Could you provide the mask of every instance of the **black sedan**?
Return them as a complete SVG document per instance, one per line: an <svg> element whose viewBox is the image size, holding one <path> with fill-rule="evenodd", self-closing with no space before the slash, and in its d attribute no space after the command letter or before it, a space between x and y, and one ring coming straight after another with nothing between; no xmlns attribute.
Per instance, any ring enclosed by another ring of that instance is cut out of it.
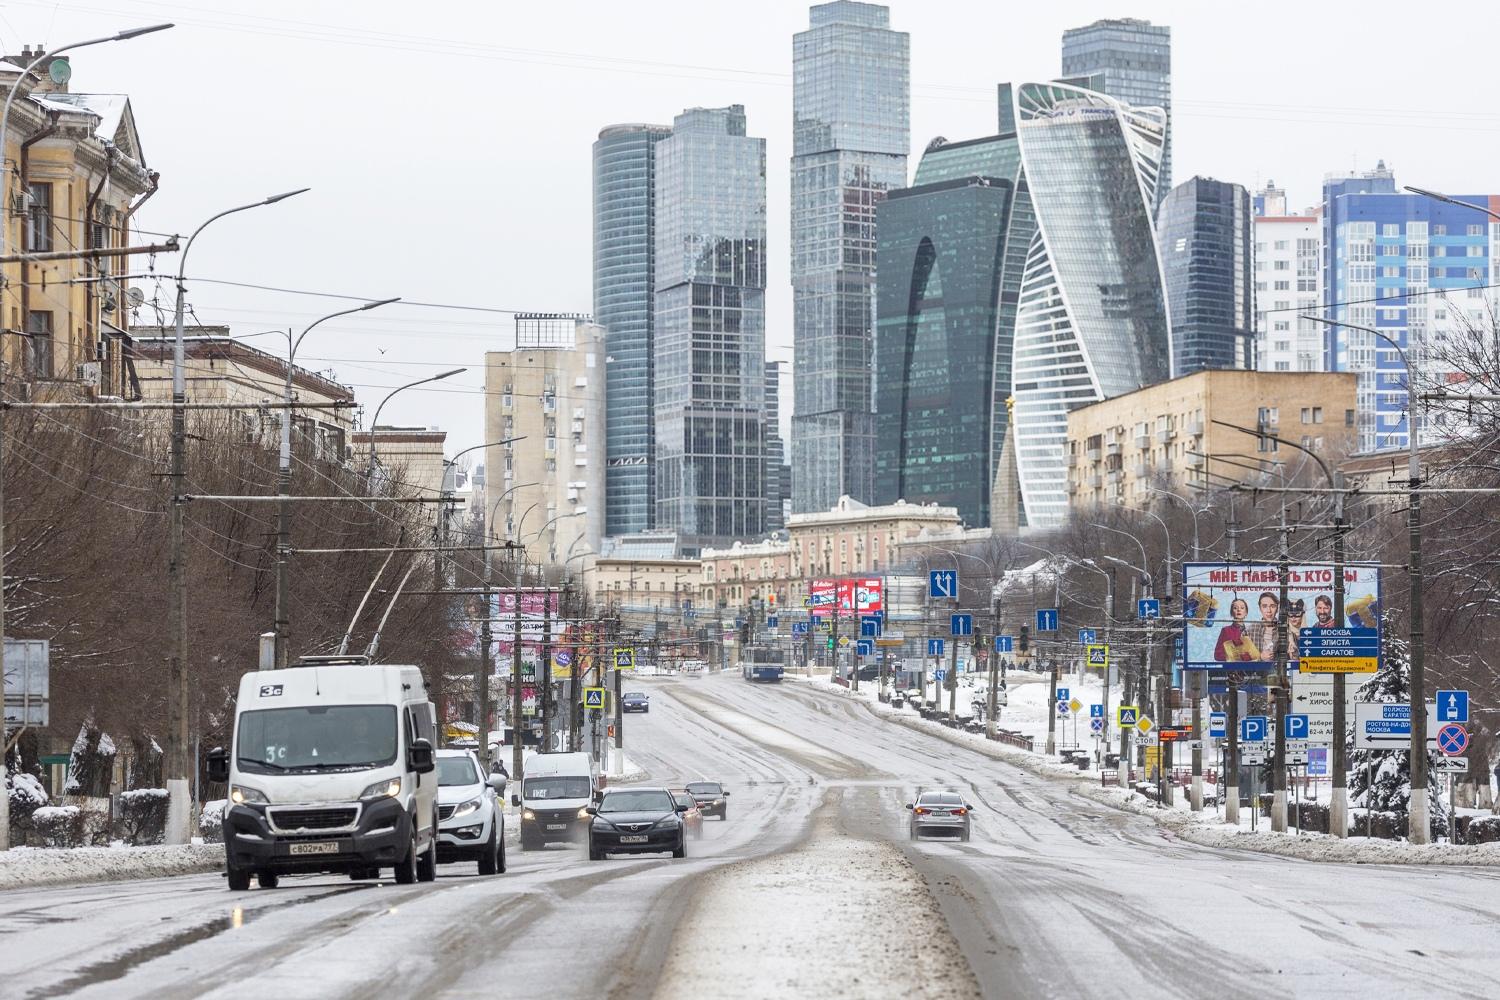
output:
<svg viewBox="0 0 1500 1000"><path fill-rule="evenodd" d="M686 832L681 813L687 809L687 805L678 805L670 791L664 788L627 788L607 791L598 806L586 809L591 816L588 837L590 860L603 860L606 854L657 853L670 852L675 859L685 857Z"/></svg>
<svg viewBox="0 0 1500 1000"><path fill-rule="evenodd" d="M721 820L727 820L727 799L729 792L718 782L702 781L686 783L685 789L696 801L705 818L709 816L716 816Z"/></svg>
<svg viewBox="0 0 1500 1000"><path fill-rule="evenodd" d="M626 692L621 699L622 712L636 712L649 713L649 697L643 692Z"/></svg>

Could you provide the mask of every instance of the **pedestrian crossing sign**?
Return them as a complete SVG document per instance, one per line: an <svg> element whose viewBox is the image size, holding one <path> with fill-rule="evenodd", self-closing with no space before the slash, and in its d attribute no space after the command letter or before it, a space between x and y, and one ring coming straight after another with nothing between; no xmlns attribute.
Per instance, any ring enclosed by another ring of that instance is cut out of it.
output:
<svg viewBox="0 0 1500 1000"><path fill-rule="evenodd" d="M1120 705L1117 710L1117 725L1123 728L1133 728L1137 725L1138 713L1138 706L1132 706Z"/></svg>
<svg viewBox="0 0 1500 1000"><path fill-rule="evenodd" d="M589 687L584 689L584 707L588 709L603 709L605 702L605 688L601 687Z"/></svg>
<svg viewBox="0 0 1500 1000"><path fill-rule="evenodd" d="M1107 668L1109 661L1108 646L1103 644L1089 644L1086 648L1088 667Z"/></svg>
<svg viewBox="0 0 1500 1000"><path fill-rule="evenodd" d="M614 665L617 670L634 670L634 649L627 647L619 647L614 649Z"/></svg>

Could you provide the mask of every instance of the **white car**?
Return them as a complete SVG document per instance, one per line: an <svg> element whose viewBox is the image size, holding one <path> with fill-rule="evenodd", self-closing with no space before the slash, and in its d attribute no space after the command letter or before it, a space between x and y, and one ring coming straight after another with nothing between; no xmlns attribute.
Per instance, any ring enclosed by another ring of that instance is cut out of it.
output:
<svg viewBox="0 0 1500 1000"><path fill-rule="evenodd" d="M501 805L507 780L500 774L485 775L471 750L464 749L443 749L436 753L438 784L437 792L439 827L437 862L442 863L461 861L476 861L481 876L505 872L507 868L504 839L504 819Z"/></svg>

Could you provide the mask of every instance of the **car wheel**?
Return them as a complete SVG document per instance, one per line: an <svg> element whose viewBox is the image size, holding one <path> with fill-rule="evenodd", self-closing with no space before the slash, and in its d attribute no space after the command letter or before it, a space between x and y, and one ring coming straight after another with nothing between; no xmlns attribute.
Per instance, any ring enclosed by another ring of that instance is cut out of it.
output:
<svg viewBox="0 0 1500 1000"><path fill-rule="evenodd" d="M487 876L496 874L498 869L499 848L497 844L496 827L492 820L491 836L478 860L478 875Z"/></svg>
<svg viewBox="0 0 1500 1000"><path fill-rule="evenodd" d="M507 860L505 843L502 831L499 837L499 848L498 873L504 873L507 871Z"/></svg>
<svg viewBox="0 0 1500 1000"><path fill-rule="evenodd" d="M273 889L278 887L279 882L279 878L277 874L268 872L262 872L257 874L257 882L259 887L263 889Z"/></svg>
<svg viewBox="0 0 1500 1000"><path fill-rule="evenodd" d="M435 881L437 872L437 855L436 842L434 838L426 852L419 856L417 869L418 881L428 883Z"/></svg>
<svg viewBox="0 0 1500 1000"><path fill-rule="evenodd" d="M238 892L249 890L251 874L249 871L240 869L230 866L227 870L227 881L229 890Z"/></svg>
<svg viewBox="0 0 1500 1000"><path fill-rule="evenodd" d="M404 858L395 865L394 870L395 881L399 884L404 885L414 884L417 880L418 857L417 852L415 826L413 823L413 830L409 839L408 850Z"/></svg>
<svg viewBox="0 0 1500 1000"><path fill-rule="evenodd" d="M686 839L685 834L680 834L678 845L672 852L672 856L679 859L686 857Z"/></svg>

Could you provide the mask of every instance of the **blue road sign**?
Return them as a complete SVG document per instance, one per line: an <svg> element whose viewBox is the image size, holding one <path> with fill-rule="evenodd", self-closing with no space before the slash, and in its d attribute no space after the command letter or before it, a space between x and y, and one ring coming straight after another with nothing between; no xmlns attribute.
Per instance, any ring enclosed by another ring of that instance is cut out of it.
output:
<svg viewBox="0 0 1500 1000"><path fill-rule="evenodd" d="M856 648L858 655L865 656L873 655L875 650L873 639L863 638L857 641Z"/></svg>
<svg viewBox="0 0 1500 1000"><path fill-rule="evenodd" d="M878 622L866 619L862 619L860 623L860 636L864 638L874 638L879 635Z"/></svg>
<svg viewBox="0 0 1500 1000"><path fill-rule="evenodd" d="M1291 740L1304 740L1309 738L1309 717L1305 714L1287 714L1284 718L1284 728L1285 738Z"/></svg>
<svg viewBox="0 0 1500 1000"><path fill-rule="evenodd" d="M1442 726L1437 733L1437 742L1438 748L1444 755L1455 756L1463 753L1469 744L1469 734L1462 724L1454 723L1449 723Z"/></svg>
<svg viewBox="0 0 1500 1000"><path fill-rule="evenodd" d="M1080 628L1078 631L1078 640L1079 644L1084 645L1094 644L1097 640L1096 630L1092 628Z"/></svg>
<svg viewBox="0 0 1500 1000"><path fill-rule="evenodd" d="M770 628L777 628L779 623L779 617L775 615L769 615L767 618L767 626Z"/></svg>
<svg viewBox="0 0 1500 1000"><path fill-rule="evenodd" d="M1091 717L1090 722L1090 728L1093 733L1102 733L1104 721L1102 717Z"/></svg>
<svg viewBox="0 0 1500 1000"><path fill-rule="evenodd" d="M1379 634L1376 628L1331 628L1309 627L1298 632L1298 652L1305 657L1366 657L1377 656L1379 652Z"/></svg>
<svg viewBox="0 0 1500 1000"><path fill-rule="evenodd" d="M1038 632L1054 632L1058 631L1059 615L1058 609L1037 609L1036 614L1036 627Z"/></svg>
<svg viewBox="0 0 1500 1000"><path fill-rule="evenodd" d="M1096 703L1090 705L1090 717L1102 719L1104 715L1104 704Z"/></svg>
<svg viewBox="0 0 1500 1000"><path fill-rule="evenodd" d="M934 672L934 680L940 682L944 681L946 678L946 671L942 669L936 669Z"/></svg>
<svg viewBox="0 0 1500 1000"><path fill-rule="evenodd" d="M1120 706L1117 710L1117 722L1123 728L1135 728L1138 717L1138 706Z"/></svg>
<svg viewBox="0 0 1500 1000"><path fill-rule="evenodd" d="M1070 689L1063 687L1058 687L1056 690L1056 696L1055 700L1059 702L1068 702L1070 699Z"/></svg>
<svg viewBox="0 0 1500 1000"><path fill-rule="evenodd" d="M966 637L973 635L973 616L969 614L952 614L950 618L950 634L954 637Z"/></svg>
<svg viewBox="0 0 1500 1000"><path fill-rule="evenodd" d="M997 635L994 640L995 650L998 653L1008 653L1013 652L1014 646L1014 637L1009 635Z"/></svg>
<svg viewBox="0 0 1500 1000"><path fill-rule="evenodd" d="M1180 666L1185 663L1185 645L1183 636L1179 635L1174 638L1174 660Z"/></svg>
<svg viewBox="0 0 1500 1000"><path fill-rule="evenodd" d="M1452 689L1439 689L1436 693L1437 720L1441 723L1467 723L1469 719L1469 694L1468 690Z"/></svg>
<svg viewBox="0 0 1500 1000"><path fill-rule="evenodd" d="M956 570L931 570L929 574L929 597L933 599L955 599L959 596L958 581L958 574Z"/></svg>
<svg viewBox="0 0 1500 1000"><path fill-rule="evenodd" d="M1161 617L1160 606L1160 601L1154 598L1138 599L1138 618L1145 619L1158 619Z"/></svg>
<svg viewBox="0 0 1500 1000"><path fill-rule="evenodd" d="M809 631L809 622L793 622L791 625L792 634L796 635L807 634Z"/></svg>
<svg viewBox="0 0 1500 1000"><path fill-rule="evenodd" d="M1223 712L1210 712L1209 735L1212 738L1225 738L1227 731L1227 713Z"/></svg>
<svg viewBox="0 0 1500 1000"><path fill-rule="evenodd" d="M927 654L930 656L943 656L945 648L945 640L938 638L929 638L927 641Z"/></svg>
<svg viewBox="0 0 1500 1000"><path fill-rule="evenodd" d="M1239 738L1241 742L1264 742L1267 738L1269 728L1267 716L1248 716L1240 721L1240 727Z"/></svg>

